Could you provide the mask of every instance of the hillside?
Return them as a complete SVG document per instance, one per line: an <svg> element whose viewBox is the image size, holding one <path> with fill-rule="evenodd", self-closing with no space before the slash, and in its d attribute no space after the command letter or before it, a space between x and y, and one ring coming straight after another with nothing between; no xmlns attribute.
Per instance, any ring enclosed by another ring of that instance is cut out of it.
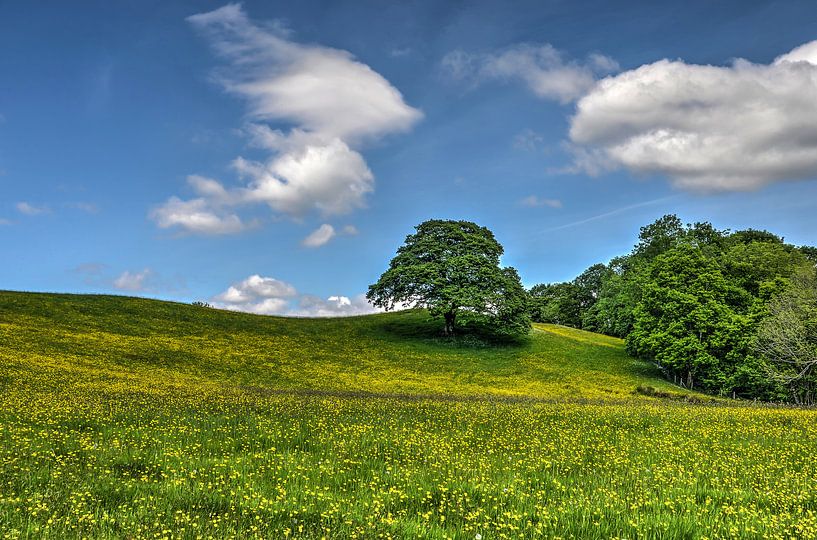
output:
<svg viewBox="0 0 817 540"><path fill-rule="evenodd" d="M286 538L645 538L742 538L817 539L814 411L750 406L706 406L633 394L638 384L670 389L647 364L627 358L619 340L556 326L539 325L522 344L499 346L468 337L449 342L437 337L439 328L421 311L339 319L306 320L255 316L143 299L4 292L0 302L0 538L161 538L165 539Z"/></svg>
<svg viewBox="0 0 817 540"><path fill-rule="evenodd" d="M621 340L554 325L537 325L527 340L513 345L494 344L467 336L452 341L439 338L439 324L420 310L339 319L300 319L252 315L144 299L113 296L41 294L2 292L0 296L0 358L6 367L2 380L11 381L12 372L19 373L19 380L41 379L44 371L86 384L95 379L111 386L127 380L128 384L158 385L185 382L249 390L310 390L334 392L429 395L494 396L564 400L630 398L639 384L670 390L650 364L627 357Z"/></svg>

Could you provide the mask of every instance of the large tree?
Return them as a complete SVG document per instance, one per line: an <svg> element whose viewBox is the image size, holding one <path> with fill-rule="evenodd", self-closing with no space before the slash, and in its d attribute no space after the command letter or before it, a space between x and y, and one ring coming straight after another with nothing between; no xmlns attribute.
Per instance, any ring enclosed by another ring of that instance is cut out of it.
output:
<svg viewBox="0 0 817 540"><path fill-rule="evenodd" d="M655 258L641 279L642 296L634 311L634 328L626 337L627 349L631 354L654 361L670 375L681 380L688 387L702 386L708 390L719 390L729 376L723 370L735 355L741 355L749 322L734 310L731 300L735 295L734 286L725 279L716 261L705 256L700 247L682 245L665 252Z"/></svg>
<svg viewBox="0 0 817 540"><path fill-rule="evenodd" d="M463 312L490 323L494 331L504 334L516 335L526 333L530 327L526 303L526 294L514 269L499 267L503 249L489 229L467 221L429 220L418 225L414 234L408 236L387 269L376 283L370 286L366 297L376 306L391 310L396 304L428 308L433 316L443 316L445 323L444 330L446 335L453 335L458 314Z"/></svg>

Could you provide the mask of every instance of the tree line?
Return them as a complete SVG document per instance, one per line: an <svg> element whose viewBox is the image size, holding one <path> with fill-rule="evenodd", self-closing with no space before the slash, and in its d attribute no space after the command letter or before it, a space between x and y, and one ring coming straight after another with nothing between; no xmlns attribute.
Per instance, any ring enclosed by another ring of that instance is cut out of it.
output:
<svg viewBox="0 0 817 540"><path fill-rule="evenodd" d="M736 397L814 404L817 397L817 247L794 246L768 231L751 229L738 231L719 230L707 222L684 224L676 215L667 215L642 228L633 250L604 264L595 264L570 282L536 285L528 291L529 314L533 321L560 324L625 338L628 353L657 364L668 378L685 387Z"/></svg>

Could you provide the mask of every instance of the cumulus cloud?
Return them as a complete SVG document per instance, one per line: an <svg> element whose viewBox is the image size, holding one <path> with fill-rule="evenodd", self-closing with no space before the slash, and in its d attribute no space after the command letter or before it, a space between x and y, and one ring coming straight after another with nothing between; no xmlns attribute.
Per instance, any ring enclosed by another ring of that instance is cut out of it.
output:
<svg viewBox="0 0 817 540"><path fill-rule="evenodd" d="M305 295L300 298L297 307L287 314L293 316L312 317L335 317L361 315L375 313L382 311L370 305L364 294L362 294L351 297L336 295L330 296L325 299L310 295Z"/></svg>
<svg viewBox="0 0 817 540"><path fill-rule="evenodd" d="M475 84L491 80L522 82L539 97L555 100L563 104L569 103L586 94L595 84L598 77L618 69L618 64L611 58L596 54L591 55L583 62L567 59L565 55L549 44L520 44L497 52L485 53L470 53L460 50L450 52L442 60L443 68L455 79Z"/></svg>
<svg viewBox="0 0 817 540"><path fill-rule="evenodd" d="M804 62L812 64L817 64L817 40L816 40L797 47L791 51L776 58L775 63L778 64L784 62Z"/></svg>
<svg viewBox="0 0 817 540"><path fill-rule="evenodd" d="M24 201L16 203L16 207L19 212L25 215L32 216L40 215L50 213L50 208L46 206L36 206Z"/></svg>
<svg viewBox="0 0 817 540"><path fill-rule="evenodd" d="M612 167L623 167L637 173L666 175L678 188L702 192L751 190L777 181L817 178L817 41L813 41L780 56L770 64L758 64L739 59L726 66L688 64L681 60L662 60L600 80L577 104L576 114L571 119L570 138L577 151L576 168L596 173Z"/></svg>
<svg viewBox="0 0 817 540"><path fill-rule="evenodd" d="M211 186L211 190L207 197L200 197L188 200L183 200L174 196L163 204L153 209L150 214L160 228L172 228L177 227L186 232L210 235L231 234L242 231L247 228L238 215L228 210L224 206L213 194L218 190ZM196 187L198 177L189 177L188 181L198 191L200 187Z"/></svg>
<svg viewBox="0 0 817 540"><path fill-rule="evenodd" d="M249 180L249 186L231 191L231 195L239 202L252 202L265 203L274 211L299 217L313 210L317 210L323 215L334 215L345 214L364 206L366 195L374 190L374 177L360 153L352 150L340 139L334 139L324 144L292 148L266 163L253 162L240 157L233 162L233 166L240 176Z"/></svg>
<svg viewBox="0 0 817 540"><path fill-rule="evenodd" d="M423 116L420 111L406 104L400 92L381 76L348 52L327 47L297 43L280 26L254 24L238 4L230 4L214 11L189 17L188 22L205 36L225 64L213 77L227 92L245 101L248 109L244 132L252 146L268 151L267 159L255 161L239 157L233 161L233 168L244 184L230 188L216 180L189 182L200 197L187 201L174 197L152 212L151 216L163 227L178 227L193 233L210 234L234 233L243 230L240 217L227 209L252 204L266 204L275 213L298 218L313 211L325 216L345 214L364 206L366 197L374 188L374 177L359 151L360 147L390 134L408 131ZM272 129L267 122L278 122L291 126L289 130Z"/></svg>
<svg viewBox="0 0 817 540"><path fill-rule="evenodd" d="M213 305L219 308L236 311L241 311L259 314L281 314L286 312L290 305L290 298L297 294L295 289L292 285L273 278L260 276L255 274L240 282L233 284L225 291L213 298Z"/></svg>
<svg viewBox="0 0 817 540"><path fill-rule="evenodd" d="M524 198L520 201L520 205L533 208L538 207L542 207L561 208L562 204L561 200L557 199L546 198L542 198L535 195L531 195Z"/></svg>
<svg viewBox="0 0 817 540"><path fill-rule="evenodd" d="M148 268L138 272L125 271L113 280L113 287L119 290L135 292L143 292L147 290L147 282L153 272Z"/></svg>
<svg viewBox="0 0 817 540"><path fill-rule="evenodd" d="M296 290L292 285L276 279L255 274L238 283L233 284L225 291L213 298L216 302L236 305L256 302L259 299L284 299L292 297L296 295Z"/></svg>
<svg viewBox="0 0 817 540"><path fill-rule="evenodd" d="M336 234L334 227L328 224L323 224L301 241L303 246L312 248L319 247L330 241Z"/></svg>
<svg viewBox="0 0 817 540"><path fill-rule="evenodd" d="M258 314L309 317L325 317L359 315L378 312L379 310L370 305L363 294L351 297L334 295L325 299L312 295L299 295L292 285L274 278L254 275L242 281L233 284L226 290L212 299L212 305L217 308Z"/></svg>

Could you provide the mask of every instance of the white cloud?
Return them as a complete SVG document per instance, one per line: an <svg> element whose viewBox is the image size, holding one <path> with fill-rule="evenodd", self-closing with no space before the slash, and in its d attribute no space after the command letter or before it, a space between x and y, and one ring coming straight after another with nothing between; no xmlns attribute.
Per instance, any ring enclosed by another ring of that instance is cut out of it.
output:
<svg viewBox="0 0 817 540"><path fill-rule="evenodd" d="M569 60L559 51L549 44L519 44L498 52L477 54L469 53L459 50L448 53L442 60L443 66L453 78L477 84L489 80L512 81L521 81L539 97L555 100L563 104L569 103L586 94L594 85L598 76L617 70L619 65L611 58L597 54L590 55L585 63Z"/></svg>
<svg viewBox="0 0 817 540"><path fill-rule="evenodd" d="M352 297L338 295L334 295L324 299L310 295L304 295L299 300L297 308L289 312L288 315L306 317L336 317L360 315L376 313L381 311L370 304L363 294Z"/></svg>
<svg viewBox="0 0 817 540"><path fill-rule="evenodd" d="M35 206L25 201L16 203L16 207L19 212L25 215L32 216L40 215L50 213L50 208L46 206Z"/></svg>
<svg viewBox="0 0 817 540"><path fill-rule="evenodd" d="M0 226L9 225L11 225L12 222L9 220L4 218L0 218Z"/></svg>
<svg viewBox="0 0 817 540"><path fill-rule="evenodd" d="M220 74L221 82L227 90L247 100L253 117L260 119L284 120L299 126L306 131L351 141L409 130L422 114L404 102L401 94L383 77L345 51L314 45L299 44L292 41L278 28L259 26L249 20L239 4L230 4L214 11L189 17L188 21L208 38L217 52L233 64L230 69Z"/></svg>
<svg viewBox="0 0 817 540"><path fill-rule="evenodd" d="M185 201L173 196L168 201L152 210L150 215L157 223L160 228L180 227L186 232L213 235L238 233L247 227L235 213L225 213L202 197Z"/></svg>
<svg viewBox="0 0 817 540"><path fill-rule="evenodd" d="M285 300L298 294L293 286L285 282L269 277L265 277L255 274L238 283L231 285L227 290L213 298L214 302L238 305L254 304L260 300L269 299L276 299Z"/></svg>
<svg viewBox="0 0 817 540"><path fill-rule="evenodd" d="M212 299L214 306L223 309L261 314L284 314L289 310L291 298L297 295L297 291L293 286L285 282L269 277L265 277L255 274L238 283L234 283L226 290Z"/></svg>
<svg viewBox="0 0 817 540"><path fill-rule="evenodd" d="M524 198L520 201L521 206L532 207L543 207L545 206L553 208L561 208L562 204L561 200L548 198L542 198L535 195L531 195Z"/></svg>
<svg viewBox="0 0 817 540"><path fill-rule="evenodd" d="M222 204L228 202L231 196L223 186L216 180L198 175L188 175L187 182L198 195L212 199Z"/></svg>
<svg viewBox="0 0 817 540"><path fill-rule="evenodd" d="M134 272L126 271L119 275L113 282L114 288L121 290L136 292L141 292L147 290L147 280L152 276L152 271L148 268L147 268L139 272Z"/></svg>
<svg viewBox="0 0 817 540"><path fill-rule="evenodd" d="M295 216L301 216L315 209L323 215L334 215L345 214L365 205L365 196L374 190L374 177L360 154L352 150L339 138L322 145L308 145L287 151L265 164L238 158L234 163L234 167L242 177L251 179L249 187L231 192L243 202L253 202L266 203L273 210Z"/></svg>
<svg viewBox="0 0 817 540"><path fill-rule="evenodd" d="M282 315L288 312L290 304L288 300L280 298L264 298L253 302L241 304L231 304L224 307L227 309L235 311L240 311L264 315Z"/></svg>
<svg viewBox="0 0 817 540"><path fill-rule="evenodd" d="M330 241L336 234L334 227L328 224L323 224L301 241L303 246L312 248L319 247Z"/></svg>
<svg viewBox="0 0 817 540"><path fill-rule="evenodd" d="M312 295L299 295L292 285L273 278L254 275L240 282L236 283L220 294L212 298L213 306L222 309L269 315L279 315L305 317L323 317L361 315L380 311L369 304L364 295L349 297L336 294L325 299Z"/></svg>
<svg viewBox="0 0 817 540"><path fill-rule="evenodd" d="M816 40L797 47L788 53L782 55L775 59L775 65L784 62L805 62L817 65L817 40Z"/></svg>
<svg viewBox="0 0 817 540"><path fill-rule="evenodd" d="M579 149L576 169L601 171L610 167L624 167L636 173L665 175L679 188L702 192L750 190L777 181L817 178L817 40L778 57L772 64L756 64L740 59L727 66L695 65L679 60L661 60L602 80L578 102L576 114L571 120L570 139Z"/></svg>
<svg viewBox="0 0 817 540"><path fill-rule="evenodd" d="M342 233L346 235L351 236L357 235L359 234L359 230L353 225L347 225L342 228Z"/></svg>
<svg viewBox="0 0 817 540"><path fill-rule="evenodd" d="M227 213L226 208L254 204L267 204L274 212L297 218L315 210L322 215L346 214L365 205L365 197L374 190L374 177L357 148L390 134L408 131L423 114L405 103L399 91L380 75L345 51L320 46L295 43L279 26L253 24L239 4L230 4L214 11L189 17L188 21L207 38L215 50L228 64L214 77L226 91L244 100L248 106L246 134L253 146L269 151L269 157L263 161L252 161L239 157L232 165L246 185L231 187L212 179L189 182L200 197L187 202L173 197L153 212L152 217L165 227L177 226L192 232L206 234L242 231L239 216ZM282 122L293 127L287 132L271 129L265 122ZM165 206L173 207L172 213L178 219L163 219ZM193 220L184 217L192 212L198 217ZM182 206L195 201L194 209Z"/></svg>
<svg viewBox="0 0 817 540"><path fill-rule="evenodd" d="M577 174L582 173L594 177L616 169L618 165L601 149L593 147L586 147L566 141L561 144L565 152L571 156L572 160L568 165L561 167L553 167L548 170L557 174L567 173L570 174Z"/></svg>

